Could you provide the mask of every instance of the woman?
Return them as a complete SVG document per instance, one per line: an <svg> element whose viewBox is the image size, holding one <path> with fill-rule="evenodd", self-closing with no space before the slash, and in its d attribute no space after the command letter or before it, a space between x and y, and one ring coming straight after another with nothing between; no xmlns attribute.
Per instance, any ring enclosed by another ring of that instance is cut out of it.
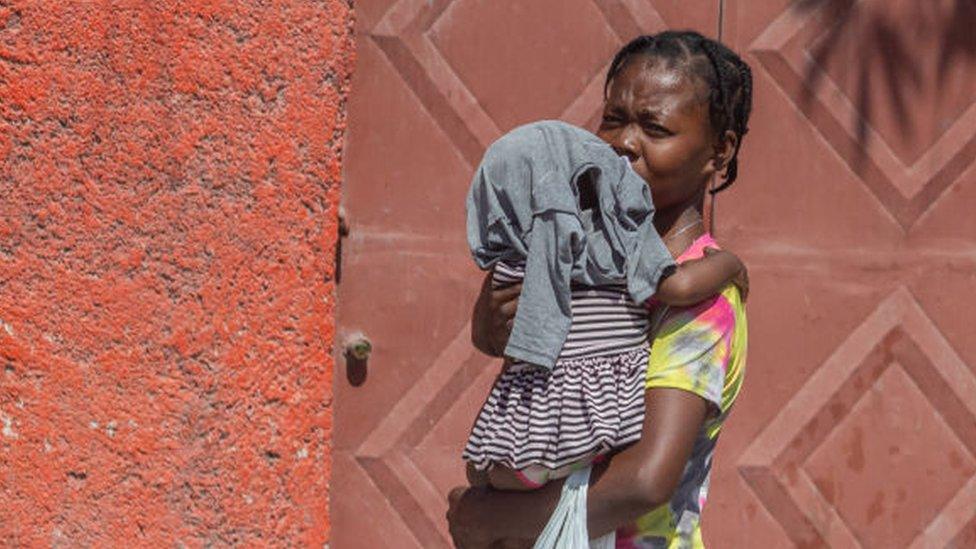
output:
<svg viewBox="0 0 976 549"><path fill-rule="evenodd" d="M594 469L588 496L588 526L591 539L616 530L618 547L702 547L699 519L707 491L712 455L724 420L728 417L743 380L746 345L746 320L739 289L730 285L719 295L695 306L658 311L645 387L646 413L641 440ZM701 218L707 186L718 173L725 177L718 191L731 185L737 176L737 156L751 108L751 74L745 62L725 47L694 32L667 32L635 39L618 52L607 74L603 119L597 134L632 162L633 169L650 184L656 208L655 226L678 261L700 257L714 242L706 232ZM460 488L452 492L448 518L455 543L461 548L490 546L505 540L523 544L538 537L559 499L560 483L551 483L539 491L519 493ZM481 350L497 356L504 344L517 303L518 287L494 292L486 282L474 314L474 342Z"/></svg>

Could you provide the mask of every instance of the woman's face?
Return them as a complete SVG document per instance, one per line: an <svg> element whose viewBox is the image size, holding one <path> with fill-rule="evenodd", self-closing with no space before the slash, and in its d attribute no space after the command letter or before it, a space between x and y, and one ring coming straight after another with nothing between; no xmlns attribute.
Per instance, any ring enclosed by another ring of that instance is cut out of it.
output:
<svg viewBox="0 0 976 549"><path fill-rule="evenodd" d="M704 196L704 189L716 170L716 147L703 86L679 69L668 68L667 63L643 56L630 59L611 82L604 107L603 117L597 135L612 146L620 155L628 157L634 169L650 186L656 208L660 210L686 206Z"/></svg>

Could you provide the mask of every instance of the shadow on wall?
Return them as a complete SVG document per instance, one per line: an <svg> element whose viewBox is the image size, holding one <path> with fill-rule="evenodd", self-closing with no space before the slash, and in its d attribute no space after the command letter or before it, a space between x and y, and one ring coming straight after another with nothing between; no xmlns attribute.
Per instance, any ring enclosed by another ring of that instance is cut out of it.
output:
<svg viewBox="0 0 976 549"><path fill-rule="evenodd" d="M807 112L828 77L844 92L857 114L853 122L861 155L856 164L864 161L864 149L872 138L871 129L876 130L896 154L908 160L915 159L970 106L976 87L976 3L972 0L901 0L869 2L854 0L795 0L794 9L804 12L819 12L823 31L813 39L807 49L811 62L807 65L800 105Z"/></svg>

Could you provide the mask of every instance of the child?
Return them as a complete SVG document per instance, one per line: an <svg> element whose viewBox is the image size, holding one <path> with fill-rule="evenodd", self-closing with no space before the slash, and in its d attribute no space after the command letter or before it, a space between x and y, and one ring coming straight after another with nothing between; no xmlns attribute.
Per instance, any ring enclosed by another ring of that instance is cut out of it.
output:
<svg viewBox="0 0 976 549"><path fill-rule="evenodd" d="M668 305L689 305L716 294L744 269L737 257L725 251L677 267L653 224L653 206L648 185L602 140L583 130L561 122L544 121L517 128L489 147L474 177L468 197L468 238L476 264L483 269L493 268L493 284L498 287L521 282L523 286L503 368L475 422L464 452L470 483L511 490L534 489L639 439L644 415L643 390L649 351L649 302L652 298ZM697 225L697 221L672 233L672 237Z"/></svg>

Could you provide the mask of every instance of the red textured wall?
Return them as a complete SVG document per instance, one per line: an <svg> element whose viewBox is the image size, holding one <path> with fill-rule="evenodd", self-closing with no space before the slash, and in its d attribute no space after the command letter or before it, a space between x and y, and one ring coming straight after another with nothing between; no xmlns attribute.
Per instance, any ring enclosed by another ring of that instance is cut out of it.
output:
<svg viewBox="0 0 976 549"><path fill-rule="evenodd" d="M0 0L0 541L12 545L115 545L124 540L149 546L248 544L305 545L328 540L334 288L332 279L345 99L352 65L351 10L348 0L186 1L129 1Z"/></svg>

